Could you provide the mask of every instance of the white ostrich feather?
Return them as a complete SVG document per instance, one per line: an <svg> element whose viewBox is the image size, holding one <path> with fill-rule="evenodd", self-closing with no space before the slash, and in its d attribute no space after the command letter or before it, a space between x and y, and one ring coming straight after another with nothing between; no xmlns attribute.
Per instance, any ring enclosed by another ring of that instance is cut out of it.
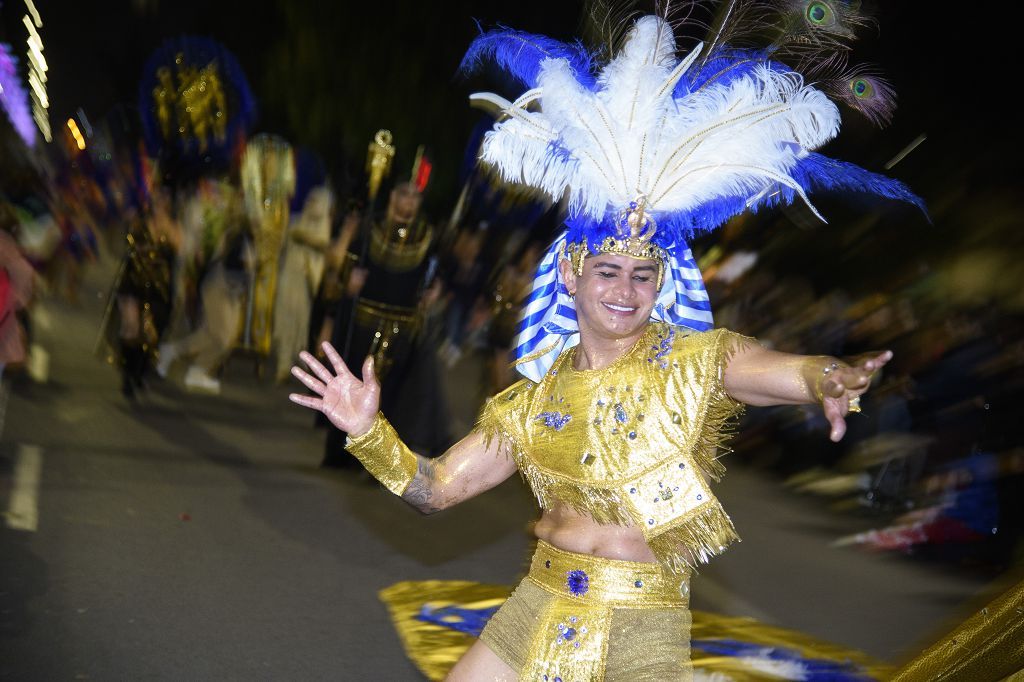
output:
<svg viewBox="0 0 1024 682"><path fill-rule="evenodd" d="M671 27L658 16L639 19L622 51L600 72L594 91L579 84L565 59L544 59L536 87L511 103L496 96L477 95L499 105L507 117L485 136L481 159L496 166L505 180L532 185L557 199L568 191L571 213L599 220L618 212L643 195L650 217L695 209L705 202L730 195L750 199L778 183L793 189L806 201L805 195L788 173L801 156L837 135L840 121L837 107L822 93L806 85L797 73L772 71L766 65L726 84L714 83L675 100L673 89L701 49L699 45L679 62ZM540 111L526 111L530 103L539 104Z"/></svg>

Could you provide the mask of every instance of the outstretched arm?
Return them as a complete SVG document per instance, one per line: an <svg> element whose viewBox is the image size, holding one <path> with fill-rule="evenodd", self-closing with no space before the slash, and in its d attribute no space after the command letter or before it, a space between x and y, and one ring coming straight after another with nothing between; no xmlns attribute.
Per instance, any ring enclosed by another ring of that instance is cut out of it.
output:
<svg viewBox="0 0 1024 682"><path fill-rule="evenodd" d="M401 496L405 501L425 514L430 514L454 505L498 485L516 471L516 466L511 456L502 451L502 447L495 439L488 444L484 436L474 432L464 438L438 458L432 459L417 455L417 472Z"/></svg>
<svg viewBox="0 0 1024 682"><path fill-rule="evenodd" d="M766 349L750 340L740 346L725 367L724 381L727 392L738 401L755 406L820 403L831 426L830 439L838 443L846 432L845 415L852 410L859 411L858 398L869 389L872 375L893 358L890 351L870 353L860 357L851 365L832 357L795 355Z"/></svg>
<svg viewBox="0 0 1024 682"><path fill-rule="evenodd" d="M299 355L311 372L293 366L292 373L316 395L291 394L290 399L300 405L323 412L333 425L349 434L348 448L379 481L423 513L433 513L488 490L508 478L517 468L497 440L489 442L482 434L471 433L437 459L426 458L409 450L379 412L380 387L374 374L372 357L363 363L362 381L353 376L334 348L327 342L322 347L334 370L334 374L307 352Z"/></svg>

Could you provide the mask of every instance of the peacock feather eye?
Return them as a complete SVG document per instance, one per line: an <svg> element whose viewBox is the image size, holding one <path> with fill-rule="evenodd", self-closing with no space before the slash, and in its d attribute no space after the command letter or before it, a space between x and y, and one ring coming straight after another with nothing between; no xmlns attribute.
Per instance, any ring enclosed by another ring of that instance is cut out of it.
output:
<svg viewBox="0 0 1024 682"><path fill-rule="evenodd" d="M818 26L823 26L832 24L835 20L834 14L832 8L827 4L823 2L811 2L807 8L806 15L809 22Z"/></svg>
<svg viewBox="0 0 1024 682"><path fill-rule="evenodd" d="M862 99L872 97L874 93L874 88L869 80L862 78L857 78L850 81L850 88L855 96Z"/></svg>

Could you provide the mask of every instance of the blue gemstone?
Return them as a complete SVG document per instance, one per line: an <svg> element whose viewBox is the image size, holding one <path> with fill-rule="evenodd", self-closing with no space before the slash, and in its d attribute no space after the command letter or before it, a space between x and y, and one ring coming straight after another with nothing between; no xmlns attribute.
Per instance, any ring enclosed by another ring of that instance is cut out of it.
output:
<svg viewBox="0 0 1024 682"><path fill-rule="evenodd" d="M565 640L570 641L574 639L576 635L576 630L573 628L568 628L564 633Z"/></svg>
<svg viewBox="0 0 1024 682"><path fill-rule="evenodd" d="M643 583L642 580L637 580L636 582L635 580L634 586L637 588L641 588L643 587Z"/></svg>
<svg viewBox="0 0 1024 682"><path fill-rule="evenodd" d="M575 596L583 596L589 589L589 577L583 570L574 570L567 573L567 585L570 592Z"/></svg>
<svg viewBox="0 0 1024 682"><path fill-rule="evenodd" d="M635 439L637 435L635 431L632 431L628 433L629 440L630 439Z"/></svg>
<svg viewBox="0 0 1024 682"><path fill-rule="evenodd" d="M621 423L625 423L628 418L626 413L621 403L616 403L614 407L615 413L615 420Z"/></svg>
<svg viewBox="0 0 1024 682"><path fill-rule="evenodd" d="M702 500L702 495L700 494L699 493L696 497L697 500Z"/></svg>
<svg viewBox="0 0 1024 682"><path fill-rule="evenodd" d="M545 566L546 568L550 568L551 566L551 562L550 560L546 560L545 562Z"/></svg>

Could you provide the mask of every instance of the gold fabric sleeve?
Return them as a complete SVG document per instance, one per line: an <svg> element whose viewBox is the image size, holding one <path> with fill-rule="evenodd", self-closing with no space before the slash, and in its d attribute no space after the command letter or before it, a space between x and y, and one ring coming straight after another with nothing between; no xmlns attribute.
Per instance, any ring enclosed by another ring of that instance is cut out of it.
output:
<svg viewBox="0 0 1024 682"><path fill-rule="evenodd" d="M894 682L952 682L956 680L1015 680L1024 675L1024 620L1020 617L1024 609L1024 581L1021 581L969 617L889 678Z"/></svg>
<svg viewBox="0 0 1024 682"><path fill-rule="evenodd" d="M366 433L356 437L350 436L346 444L346 449L361 462L368 472L394 494L401 496L414 478L418 470L418 460L416 455L403 443L394 429L382 414L378 413L371 427Z"/></svg>

